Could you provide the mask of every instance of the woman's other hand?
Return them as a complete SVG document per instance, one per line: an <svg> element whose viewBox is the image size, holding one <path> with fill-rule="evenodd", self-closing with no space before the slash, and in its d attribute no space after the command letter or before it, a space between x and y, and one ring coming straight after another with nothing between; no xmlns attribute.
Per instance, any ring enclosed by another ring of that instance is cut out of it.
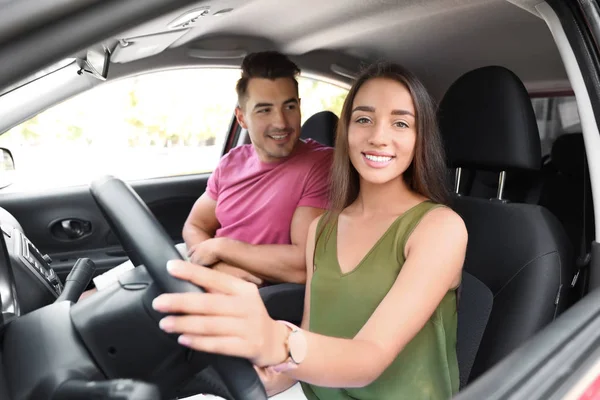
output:
<svg viewBox="0 0 600 400"><path fill-rule="evenodd" d="M288 389L294 385L297 381L295 379L291 378L285 374L274 372L271 368L254 366L255 369L264 386L269 398L284 391Z"/></svg>

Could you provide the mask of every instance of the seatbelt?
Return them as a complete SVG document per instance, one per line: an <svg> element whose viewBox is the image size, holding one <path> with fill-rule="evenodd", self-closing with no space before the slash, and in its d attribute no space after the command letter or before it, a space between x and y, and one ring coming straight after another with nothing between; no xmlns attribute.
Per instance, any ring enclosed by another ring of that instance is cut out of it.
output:
<svg viewBox="0 0 600 400"><path fill-rule="evenodd" d="M587 236L587 208L588 186L588 168L586 152L584 150L583 165L584 170L583 179L583 206L582 213L583 217L581 241L580 249L580 253L576 261L577 270L571 283L571 287L574 288L583 269L590 265L591 257L591 253L589 249L589 242Z"/></svg>

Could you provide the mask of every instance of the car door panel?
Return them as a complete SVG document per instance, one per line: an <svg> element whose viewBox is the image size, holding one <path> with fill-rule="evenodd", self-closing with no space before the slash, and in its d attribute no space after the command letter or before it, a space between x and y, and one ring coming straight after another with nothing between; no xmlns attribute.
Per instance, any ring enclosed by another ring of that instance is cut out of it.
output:
<svg viewBox="0 0 600 400"><path fill-rule="evenodd" d="M30 241L44 254L48 254L52 260L52 266L63 281L78 258L87 257L93 260L97 266L96 274L102 273L128 259L117 238L102 215L91 195L87 186L79 186L42 193L23 193L5 194L0 199L0 205L17 219ZM204 192L209 175L205 174L143 180L130 184L163 226L175 244L182 241L181 231L185 220L197 198Z"/></svg>

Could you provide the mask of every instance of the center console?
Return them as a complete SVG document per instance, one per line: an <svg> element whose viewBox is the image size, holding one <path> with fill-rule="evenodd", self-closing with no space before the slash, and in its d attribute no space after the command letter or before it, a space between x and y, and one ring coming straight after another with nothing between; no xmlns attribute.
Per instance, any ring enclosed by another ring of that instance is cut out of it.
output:
<svg viewBox="0 0 600 400"><path fill-rule="evenodd" d="M15 278L16 289L22 315L54 302L58 296L62 293L63 285L50 265L52 261L47 255L42 255L39 251L20 230L16 229L9 225L2 224L1 227L7 247L8 253Z"/></svg>

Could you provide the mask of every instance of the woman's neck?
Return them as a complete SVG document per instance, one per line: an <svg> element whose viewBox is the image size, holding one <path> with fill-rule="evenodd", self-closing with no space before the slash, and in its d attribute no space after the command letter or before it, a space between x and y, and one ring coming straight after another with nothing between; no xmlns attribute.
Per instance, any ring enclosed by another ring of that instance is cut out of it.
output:
<svg viewBox="0 0 600 400"><path fill-rule="evenodd" d="M413 205L417 201L425 198L413 192L402 178L398 178L384 184L374 184L361 180L359 193L354 203L356 210L365 215L384 214L396 214L401 213Z"/></svg>

